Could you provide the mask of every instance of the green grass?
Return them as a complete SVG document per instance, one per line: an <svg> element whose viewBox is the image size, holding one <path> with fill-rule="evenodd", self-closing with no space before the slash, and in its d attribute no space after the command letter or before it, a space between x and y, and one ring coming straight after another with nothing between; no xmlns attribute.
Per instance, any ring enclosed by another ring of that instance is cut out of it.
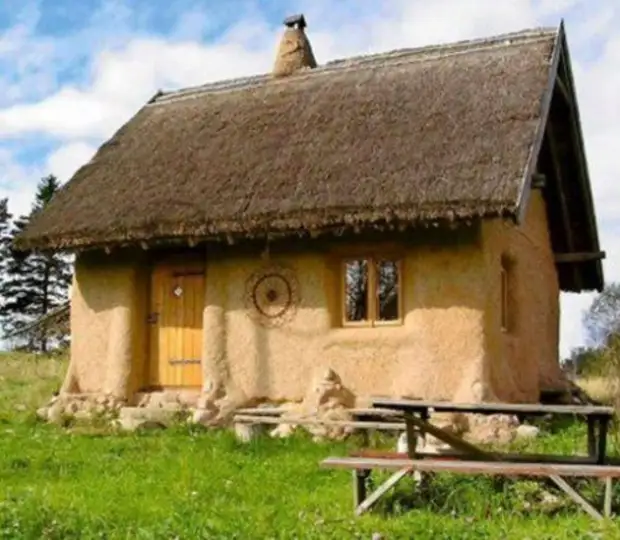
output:
<svg viewBox="0 0 620 540"><path fill-rule="evenodd" d="M436 476L427 496L411 497L410 484L402 486L374 512L362 518L352 518L350 475L346 472L320 470L317 463L328 455L345 453L355 442L315 444L302 435L288 440L260 439L250 444L239 444L229 432L181 426L170 430L127 434L74 432L36 422L31 412L57 388L66 363L61 360L0 356L0 518L0 538L115 539L192 539L196 538L257 539L370 538L375 531L387 539L530 539L620 538L620 530L613 524L597 524L570 504L563 504L554 512L541 511L534 501L541 494L537 484L483 478ZM567 452L576 449L584 434L581 426L569 425L526 445L532 450ZM15 410L15 404L27 405L28 411Z"/></svg>

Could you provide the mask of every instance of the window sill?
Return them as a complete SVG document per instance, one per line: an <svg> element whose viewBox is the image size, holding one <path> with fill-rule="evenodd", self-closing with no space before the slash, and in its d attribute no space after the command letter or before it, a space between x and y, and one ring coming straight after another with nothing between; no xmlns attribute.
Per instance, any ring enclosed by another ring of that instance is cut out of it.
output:
<svg viewBox="0 0 620 540"><path fill-rule="evenodd" d="M404 322L401 318L393 321L378 321L344 322L338 328L342 329L361 328L373 328L396 327L403 326Z"/></svg>

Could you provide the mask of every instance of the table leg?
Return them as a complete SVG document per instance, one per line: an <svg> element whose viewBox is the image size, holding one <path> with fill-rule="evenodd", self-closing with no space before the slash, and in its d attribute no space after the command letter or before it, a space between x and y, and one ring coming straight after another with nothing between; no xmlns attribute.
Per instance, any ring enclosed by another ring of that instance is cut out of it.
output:
<svg viewBox="0 0 620 540"><path fill-rule="evenodd" d="M609 417L601 417L599 420L599 433L598 442L597 463L601 465L605 463L606 459L606 450L607 434L609 423Z"/></svg>
<svg viewBox="0 0 620 540"><path fill-rule="evenodd" d="M414 416L411 412L404 415L407 433L408 457L411 459L416 459L416 453L418 441L421 433L416 424ZM413 478L418 487L422 487L423 476L421 472L415 471L413 474Z"/></svg>
<svg viewBox="0 0 620 540"><path fill-rule="evenodd" d="M370 471L366 470L352 470L353 482L354 509L357 509L362 502L366 499L367 492L367 488L366 481L369 475Z"/></svg>
<svg viewBox="0 0 620 540"><path fill-rule="evenodd" d="M429 409L424 409L421 414L420 416L422 421L427 423L430 418L430 414L428 410ZM425 444L427 439L426 438L426 433L418 429L419 437L423 440L423 444Z"/></svg>
<svg viewBox="0 0 620 540"><path fill-rule="evenodd" d="M417 441L417 437L416 428L413 421L413 415L410 413L406 413L404 416L405 421L406 431L408 450L408 457L414 460L416 455Z"/></svg>
<svg viewBox="0 0 620 540"><path fill-rule="evenodd" d="M604 514L607 518L611 516L612 502L612 479L613 478L609 477L604 480L605 485L604 498Z"/></svg>
<svg viewBox="0 0 620 540"><path fill-rule="evenodd" d="M588 453L591 458L596 457L597 448L596 431L597 418L591 417L593 416L588 416L587 421L587 431Z"/></svg>

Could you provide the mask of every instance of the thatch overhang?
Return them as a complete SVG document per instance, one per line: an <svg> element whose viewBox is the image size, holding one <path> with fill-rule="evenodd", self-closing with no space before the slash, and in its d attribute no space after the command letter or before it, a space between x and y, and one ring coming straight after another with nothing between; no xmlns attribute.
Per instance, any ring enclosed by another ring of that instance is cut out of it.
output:
<svg viewBox="0 0 620 540"><path fill-rule="evenodd" d="M603 281L596 224L563 25L558 29L535 29L479 40L345 59L282 77L261 75L156 95L129 120L65 186L43 212L36 216L15 244L19 249L72 250L180 242L224 241L294 235L313 236L329 231L402 228L433 223L501 217L519 222L523 217L533 182L542 184L550 217L553 246L559 257L558 269L563 290L601 289ZM549 124L557 142L547 137Z"/></svg>

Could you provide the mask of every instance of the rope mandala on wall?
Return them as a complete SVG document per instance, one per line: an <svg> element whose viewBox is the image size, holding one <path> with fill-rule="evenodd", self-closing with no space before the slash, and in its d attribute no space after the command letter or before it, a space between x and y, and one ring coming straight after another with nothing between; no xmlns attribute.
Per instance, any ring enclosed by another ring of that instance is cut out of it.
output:
<svg viewBox="0 0 620 540"><path fill-rule="evenodd" d="M299 288L295 272L289 268L277 265L271 265L260 269L252 274L246 282L245 295L245 303L247 312L255 321L264 326L271 327L281 326L292 320L295 315L299 302Z"/></svg>

